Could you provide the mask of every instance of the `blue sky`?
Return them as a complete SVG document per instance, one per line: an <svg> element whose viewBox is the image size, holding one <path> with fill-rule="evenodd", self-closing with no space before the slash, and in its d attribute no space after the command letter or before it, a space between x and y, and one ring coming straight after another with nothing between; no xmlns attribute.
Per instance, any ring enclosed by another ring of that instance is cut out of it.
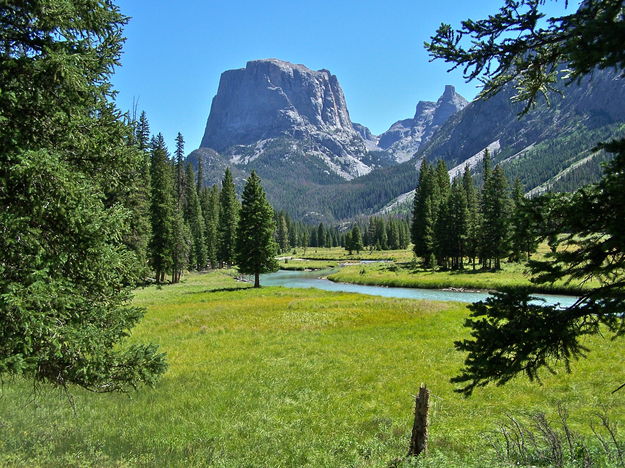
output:
<svg viewBox="0 0 625 468"><path fill-rule="evenodd" d="M112 81L119 92L117 103L122 110L129 110L136 100L138 109L147 111L153 133L161 131L171 147L178 130L184 135L188 152L198 147L219 81L220 74L227 69L244 67L248 60L272 57L303 64L313 69L327 69L337 76L345 94L352 121L364 124L377 134L383 132L395 121L413 116L417 100L437 100L446 84L451 84L469 100L478 92L474 84L465 84L460 72L446 73L448 66L442 62L430 62L423 46L442 21L458 26L461 20L482 18L498 9L503 0L369 1L318 0L312 3L290 0L243 1L191 0L117 0L122 12L132 17L124 32L127 38L121 67L116 70ZM548 1L548 7L553 10L559 7Z"/></svg>

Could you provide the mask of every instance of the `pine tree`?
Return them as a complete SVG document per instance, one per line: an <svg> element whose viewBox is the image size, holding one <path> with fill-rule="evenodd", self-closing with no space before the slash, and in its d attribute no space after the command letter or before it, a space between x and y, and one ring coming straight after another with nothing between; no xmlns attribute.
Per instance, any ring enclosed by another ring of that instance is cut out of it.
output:
<svg viewBox="0 0 625 468"><path fill-rule="evenodd" d="M172 237L171 246L171 273L172 283L177 283L180 281L183 271L187 269L190 265L190 259L193 246L193 240L190 227L184 218L183 213L178 207L176 202L173 201Z"/></svg>
<svg viewBox="0 0 625 468"><path fill-rule="evenodd" d="M347 250L349 255L352 255L352 253L354 249L352 239L352 235L351 231L347 231L345 235L344 245L346 251Z"/></svg>
<svg viewBox="0 0 625 468"><path fill-rule="evenodd" d="M141 113L140 121L134 123L133 140L139 152L138 164L134 169L126 172L130 178L118 195L127 201L126 205L131 212L130 217L130 228L123 241L135 255L137 261L136 264L135 277L137 281L143 281L150 276L149 259L149 253L148 248L151 235L150 210L150 202L151 186L149 141L150 137L149 126L145 112Z"/></svg>
<svg viewBox="0 0 625 468"><path fill-rule="evenodd" d="M286 219L283 213L278 216L277 242L281 253L287 252L289 250L290 246L289 236L289 232Z"/></svg>
<svg viewBox="0 0 625 468"><path fill-rule="evenodd" d="M220 203L218 233L218 260L223 267L224 264L231 265L235 262L236 242L236 235L239 216L239 203L236 196L236 192L231 172L227 167L222 183L222 188L220 194Z"/></svg>
<svg viewBox="0 0 625 468"><path fill-rule="evenodd" d="M502 168L498 164L490 177L486 178L486 183L483 190L483 213L482 236L483 240L482 255L487 262L486 266L490 266L490 260L493 260L492 267L497 270L501 268L501 259L508 255L509 247L510 223L510 199L508 189L508 183Z"/></svg>
<svg viewBox="0 0 625 468"><path fill-rule="evenodd" d="M137 123L135 133L135 139L137 143L139 150L145 153L149 154L150 148L150 144L151 136L149 123L145 111L141 112L139 120Z"/></svg>
<svg viewBox="0 0 625 468"><path fill-rule="evenodd" d="M151 170L152 178L151 201L151 214L152 236L150 243L150 251L151 265L155 272L155 280L160 283L164 282L165 274L173 267L172 248L175 241L173 227L175 211L175 202L173 196L173 186L169 161L169 157L162 134L159 133L153 141Z"/></svg>
<svg viewBox="0 0 625 468"><path fill-rule="evenodd" d="M203 215L199 198L197 192L197 185L195 182L195 175L191 164L187 164L185 179L187 181L185 193L185 205L184 218L189 227L192 241L192 248L190 254L190 266L198 271L204 269L207 264L207 257L205 237L205 220Z"/></svg>
<svg viewBox="0 0 625 468"><path fill-rule="evenodd" d="M357 254L364 248L362 238L361 232L359 226L356 224L351 231L350 239L351 245L351 249L356 251Z"/></svg>
<svg viewBox="0 0 625 468"><path fill-rule="evenodd" d="M326 230L323 224L324 223L320 223L317 229L317 234L316 238L318 247L325 247L326 245Z"/></svg>
<svg viewBox="0 0 625 468"><path fill-rule="evenodd" d="M262 187L260 179L253 170L247 181L243 193L242 203L236 236L236 260L238 270L244 274L253 274L255 278L254 288L260 287L260 274L275 271L280 267L275 259L277 247L274 237L275 226L274 221L274 211L266 199L265 193Z"/></svg>
<svg viewBox="0 0 625 468"><path fill-rule="evenodd" d="M174 187L176 200L179 207L184 207L186 203L184 198L186 193L186 179L184 157L184 139L181 133L178 132L175 143L176 143L176 147L174 155L175 160L174 169L175 167L174 178ZM189 183L193 183L190 180Z"/></svg>
<svg viewBox="0 0 625 468"><path fill-rule="evenodd" d="M435 220L435 209L433 205L433 198L435 195L435 183L433 170L425 159L421 165L419 175L419 180L416 188L413 209L413 217L411 235L415 255L424 259L425 263L433 251L433 228ZM425 208L429 199L429 207Z"/></svg>
<svg viewBox="0 0 625 468"><path fill-rule="evenodd" d="M210 189L206 188L202 189L201 203L205 226L205 240L207 261L212 269L216 268L218 263L217 257L218 241L218 233L217 229L219 224L219 188L215 185Z"/></svg>
<svg viewBox="0 0 625 468"><path fill-rule="evenodd" d="M481 217L479 196L474 183L469 166L466 164L462 181L466 199L467 209L467 227L465 249L465 255L471 259L473 269L475 269L476 258L479 254L480 250L480 235Z"/></svg>
<svg viewBox="0 0 625 468"><path fill-rule="evenodd" d="M127 391L145 383L152 383L165 371L165 360L155 346L122 343L142 316L142 311L130 304L134 273L134 257L122 240L127 238L133 215L127 195L144 161L134 143L133 128L123 121L116 107L110 77L120 57L125 18L111 2L69 2L50 0L43 2L2 2L0 36L0 302L0 380L18 376L66 388L77 385L95 392Z"/></svg>
<svg viewBox="0 0 625 468"><path fill-rule="evenodd" d="M466 254L466 243L468 238L469 228L469 213L466 192L463 183L457 178L453 181L448 203L449 241L449 255L451 258L451 269L462 269L464 266L463 259Z"/></svg>
<svg viewBox="0 0 625 468"><path fill-rule="evenodd" d="M524 256L528 261L534 251L535 252L538 246L538 234L533 225L531 212L528 208L520 179L516 178L513 188L512 197L511 234L510 238L511 250L511 261L521 262Z"/></svg>

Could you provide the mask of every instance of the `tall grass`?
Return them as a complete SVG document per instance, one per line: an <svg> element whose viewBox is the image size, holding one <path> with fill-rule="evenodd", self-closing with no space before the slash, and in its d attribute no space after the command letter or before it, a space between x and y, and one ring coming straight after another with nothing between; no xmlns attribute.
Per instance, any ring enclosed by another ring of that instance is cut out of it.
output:
<svg viewBox="0 0 625 468"><path fill-rule="evenodd" d="M578 425L600 405L611 405L619 423L625 421L624 392L610 393L622 375L622 358L612 343L595 336L586 343L592 350L588 359L574 365L574 374L546 375L542 387L520 377L504 387L485 388L468 400L454 393L448 379L460 368L463 356L453 350L453 341L466 335L462 325L467 312L462 304L392 299L353 294L277 288L249 289L247 284L236 282L226 271L189 276L180 285L147 288L137 291L136 303L147 308L147 313L130 340L156 342L168 355L169 369L158 386L127 395L96 395L72 388L73 407L63 393L19 379L4 382L0 392L0 466L129 466L306 467L384 467L405 454L411 426L413 395L421 382L427 383L433 394L430 456L419 466L497 466L497 453L486 446L480 435L495 428L507 413L519 410L555 412L555 403L564 400L571 410L571 426Z"/></svg>

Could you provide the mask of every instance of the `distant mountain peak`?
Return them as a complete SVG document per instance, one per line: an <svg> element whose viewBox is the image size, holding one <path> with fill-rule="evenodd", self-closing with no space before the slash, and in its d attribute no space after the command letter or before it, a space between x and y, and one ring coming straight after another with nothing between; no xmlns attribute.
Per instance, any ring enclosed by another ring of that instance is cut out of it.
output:
<svg viewBox="0 0 625 468"><path fill-rule="evenodd" d="M446 85L443 93L436 102L428 101L418 101L414 117L396 122L386 132L379 136L379 148L392 153L398 162L404 161L411 158L423 143L427 142L437 129L447 121L452 115L466 107L468 101L455 91L455 87L451 85Z"/></svg>

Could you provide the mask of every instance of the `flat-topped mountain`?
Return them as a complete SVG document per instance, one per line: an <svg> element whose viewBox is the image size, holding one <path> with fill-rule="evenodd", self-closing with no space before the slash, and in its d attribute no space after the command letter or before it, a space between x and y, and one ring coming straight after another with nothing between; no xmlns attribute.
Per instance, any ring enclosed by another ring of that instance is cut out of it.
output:
<svg viewBox="0 0 625 468"><path fill-rule="evenodd" d="M367 151L363 140L352 125L343 92L336 77L327 70L314 71L304 66L275 59L249 61L245 68L226 71L222 74L217 94L213 99L201 147L215 150L227 156L233 164L246 164L274 152L276 144L283 150L287 141L292 150L290 157L299 157L299 153L304 153L307 157L320 159L329 171L346 180L368 173L372 168L361 160Z"/></svg>

